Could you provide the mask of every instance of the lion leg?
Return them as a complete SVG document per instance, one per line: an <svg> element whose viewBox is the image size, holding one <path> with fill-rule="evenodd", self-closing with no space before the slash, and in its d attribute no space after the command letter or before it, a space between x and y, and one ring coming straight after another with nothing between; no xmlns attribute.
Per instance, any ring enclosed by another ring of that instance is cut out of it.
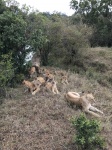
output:
<svg viewBox="0 0 112 150"><path fill-rule="evenodd" d="M101 116L93 112L88 109L83 110L87 113L88 113L96 117L101 117Z"/></svg>
<svg viewBox="0 0 112 150"><path fill-rule="evenodd" d="M95 107L91 106L90 107L89 109L93 111L94 111L98 112L102 114L104 113Z"/></svg>
<svg viewBox="0 0 112 150"><path fill-rule="evenodd" d="M66 84L69 84L67 79L65 80Z"/></svg>
<svg viewBox="0 0 112 150"><path fill-rule="evenodd" d="M52 87L52 91L55 95L56 94L54 86Z"/></svg>
<svg viewBox="0 0 112 150"><path fill-rule="evenodd" d="M55 89L57 94L59 94L59 92L57 88Z"/></svg>
<svg viewBox="0 0 112 150"><path fill-rule="evenodd" d="M31 88L28 90L32 93L33 93L33 89Z"/></svg>
<svg viewBox="0 0 112 150"><path fill-rule="evenodd" d="M40 92L40 88L37 88L36 90L32 92L32 95L35 95L39 90Z"/></svg>

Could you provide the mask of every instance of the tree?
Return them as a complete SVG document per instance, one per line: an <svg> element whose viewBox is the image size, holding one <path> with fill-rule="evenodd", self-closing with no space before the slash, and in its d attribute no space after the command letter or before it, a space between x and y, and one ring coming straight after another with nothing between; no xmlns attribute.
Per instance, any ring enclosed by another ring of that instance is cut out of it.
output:
<svg viewBox="0 0 112 150"><path fill-rule="evenodd" d="M16 68L15 73L17 74L22 72L23 73L24 73L25 67L25 61L26 55L30 52L35 51L40 47L42 47L42 41L44 38L41 28L38 28L38 25L36 24L35 15L38 12L32 13L30 12L30 8L26 6L23 6L22 9L19 9L17 1L9 0L6 2L6 7L7 9L0 14L0 54L7 54L10 52L12 53L12 57L13 67ZM30 19L35 18L32 20Z"/></svg>
<svg viewBox="0 0 112 150"><path fill-rule="evenodd" d="M81 14L83 23L85 23L93 27L94 28L94 32L93 37L91 40L91 43L94 47L94 45L107 46L112 46L112 42L111 44L112 38L112 6L112 1L110 0L100 0L102 1L96 0L80 0L79 2L76 0L72 0L70 4L71 8L74 9L75 9L75 14ZM96 40L97 38L97 42Z"/></svg>
<svg viewBox="0 0 112 150"><path fill-rule="evenodd" d="M26 53L25 48L26 42L25 33L26 25L27 25L25 21L22 18L22 16L16 14L10 11L5 11L4 13L0 15L0 34L2 35L0 39L0 44L1 42L0 49L0 54L8 54L10 51L12 54L12 60L14 63L14 67L18 66L18 68L22 65L24 60L23 58L24 58Z"/></svg>
<svg viewBox="0 0 112 150"><path fill-rule="evenodd" d="M48 45L48 41L47 34L49 26L49 19L41 13L40 13L36 11L37 12L31 12L28 16L27 20L29 31L31 31L31 33L29 33L30 37L29 36L30 49L35 52L39 55L40 55L41 59L42 66L43 65L47 65L48 63L48 56L49 52Z"/></svg>
<svg viewBox="0 0 112 150"><path fill-rule="evenodd" d="M2 0L0 0L0 14L1 14L7 9L4 1Z"/></svg>
<svg viewBox="0 0 112 150"><path fill-rule="evenodd" d="M6 95L6 85L7 87L10 83L10 82L14 75L14 71L12 62L11 58L12 60L12 56L10 52L9 54L6 54L0 55L0 97L5 97ZM1 100L0 103L2 102Z"/></svg>
<svg viewBox="0 0 112 150"><path fill-rule="evenodd" d="M82 25L71 25L70 19L66 16L65 16L58 14L51 14L51 16L48 15L49 19L50 17L50 21L51 22L47 23L46 29L47 29L45 33L47 36L48 41L47 45L44 46L48 53L48 61L49 65L54 65L54 64L58 66L59 65L66 64L68 65L75 64L77 60L78 60L82 53L81 49L84 47L86 47L88 44L88 40L89 34L92 32L86 32L91 30L87 27ZM56 58L58 59L55 59ZM78 62L77 63L78 65Z"/></svg>
<svg viewBox="0 0 112 150"><path fill-rule="evenodd" d="M5 54L0 56L0 87L5 87L13 76L14 76L14 72L13 65L11 61L12 57L10 52L9 54Z"/></svg>

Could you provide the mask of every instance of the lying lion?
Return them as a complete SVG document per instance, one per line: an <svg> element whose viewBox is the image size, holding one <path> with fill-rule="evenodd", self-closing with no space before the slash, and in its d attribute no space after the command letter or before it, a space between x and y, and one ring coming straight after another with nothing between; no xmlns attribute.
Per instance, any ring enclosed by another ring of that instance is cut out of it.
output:
<svg viewBox="0 0 112 150"><path fill-rule="evenodd" d="M61 83L64 84L69 84L68 81L67 76L65 75L61 77Z"/></svg>
<svg viewBox="0 0 112 150"><path fill-rule="evenodd" d="M85 93L81 96L80 97L79 93L73 92L67 92L69 93L65 94L66 99L71 102L78 106L81 106L83 108L84 112L86 112L96 117L102 117L98 114L94 112L100 112L98 113L103 114L103 112L96 108L91 105L92 102L96 102L95 101L94 97L92 93L86 93L85 95Z"/></svg>
<svg viewBox="0 0 112 150"><path fill-rule="evenodd" d="M42 77L38 77L33 81L39 81L41 83L39 84L44 84L45 83L45 79Z"/></svg>
<svg viewBox="0 0 112 150"><path fill-rule="evenodd" d="M35 83L33 80L32 82L25 80L23 80L22 84L24 84L28 89L31 93L33 95L35 95L40 89L40 85L42 84L38 83Z"/></svg>
<svg viewBox="0 0 112 150"><path fill-rule="evenodd" d="M50 82L48 81L50 80L54 80L54 75L50 73L46 73L45 75L46 81Z"/></svg>
<svg viewBox="0 0 112 150"><path fill-rule="evenodd" d="M45 85L45 81L43 77L37 77L36 79L31 82L35 85L36 89L32 94L33 95L35 95L39 90L40 92L41 86Z"/></svg>
<svg viewBox="0 0 112 150"><path fill-rule="evenodd" d="M34 77L40 75L40 67L35 65L31 67L29 71L29 74L32 79Z"/></svg>
<svg viewBox="0 0 112 150"><path fill-rule="evenodd" d="M49 82L46 82L45 86L45 90L46 89L53 92L55 94L59 94L59 92L57 88L56 81L52 80L50 81L49 79Z"/></svg>

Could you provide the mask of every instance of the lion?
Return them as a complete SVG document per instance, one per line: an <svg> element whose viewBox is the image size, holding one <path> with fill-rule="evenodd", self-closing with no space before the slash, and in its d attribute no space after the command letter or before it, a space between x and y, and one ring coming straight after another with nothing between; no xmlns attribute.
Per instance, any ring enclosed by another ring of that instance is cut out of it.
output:
<svg viewBox="0 0 112 150"><path fill-rule="evenodd" d="M40 74L40 67L35 65L34 65L30 68L29 73L31 78L33 78L33 76L39 76Z"/></svg>
<svg viewBox="0 0 112 150"><path fill-rule="evenodd" d="M54 75L50 73L45 73L45 80L48 82L52 80L53 82L54 80Z"/></svg>
<svg viewBox="0 0 112 150"><path fill-rule="evenodd" d="M36 80L38 81L42 84L44 84L46 82L44 78L42 77L37 77Z"/></svg>
<svg viewBox="0 0 112 150"><path fill-rule="evenodd" d="M61 77L61 83L64 84L69 84L68 81L67 76L65 75Z"/></svg>
<svg viewBox="0 0 112 150"><path fill-rule="evenodd" d="M47 81L45 85L45 89L46 89L53 92L53 94L59 94L59 92L57 88L56 81L53 80L49 81L51 80Z"/></svg>
<svg viewBox="0 0 112 150"><path fill-rule="evenodd" d="M61 70L59 71L55 71L55 74L60 77L61 83L64 84L69 84L68 81L67 73Z"/></svg>
<svg viewBox="0 0 112 150"><path fill-rule="evenodd" d="M100 117L102 116L94 112L97 112L101 114L102 114L104 113L95 107L91 105L93 104L90 103L95 102L95 99L92 93L83 93L82 97L79 93L75 92L67 92L69 93L65 94L65 98L69 101L73 103L78 106L81 106L84 111L85 112L90 114L96 117Z"/></svg>
<svg viewBox="0 0 112 150"><path fill-rule="evenodd" d="M31 93L33 95L35 95L40 89L40 85L42 84L38 83L38 84L34 81L31 82L26 80L23 80L22 84L24 84L28 89Z"/></svg>
<svg viewBox="0 0 112 150"><path fill-rule="evenodd" d="M32 94L33 95L34 95L39 91L40 91L42 86L45 86L45 79L42 77L36 77L38 78L34 78L36 79L31 82L35 85L36 89Z"/></svg>

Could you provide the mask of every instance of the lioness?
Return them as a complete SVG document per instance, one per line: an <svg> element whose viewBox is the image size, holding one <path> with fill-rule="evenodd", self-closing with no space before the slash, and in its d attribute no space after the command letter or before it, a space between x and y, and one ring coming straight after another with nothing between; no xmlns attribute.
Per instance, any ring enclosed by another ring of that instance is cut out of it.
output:
<svg viewBox="0 0 112 150"><path fill-rule="evenodd" d="M36 80L40 82L42 84L46 83L45 82L45 79L42 77L37 77Z"/></svg>
<svg viewBox="0 0 112 150"><path fill-rule="evenodd" d="M55 74L60 77L61 83L64 84L69 84L68 81L67 73L63 71L55 71Z"/></svg>
<svg viewBox="0 0 112 150"><path fill-rule="evenodd" d="M102 117L100 115L92 111L100 112L99 113L103 114L103 112L96 108L91 105L92 102L95 102L95 99L92 93L85 93L87 94L84 93L81 97L78 93L74 92L67 92L69 93L65 94L66 99L71 102L72 102L76 105L81 106L83 108L84 112L86 112L96 117Z"/></svg>
<svg viewBox="0 0 112 150"><path fill-rule="evenodd" d="M34 65L30 68L29 73L31 78L33 78L33 76L37 76L40 75L40 68L41 67Z"/></svg>
<svg viewBox="0 0 112 150"><path fill-rule="evenodd" d="M42 84L38 83L38 84L33 81L32 82L25 80L23 80L22 84L24 84L27 88L28 86L28 90L32 93L30 94L35 95L37 91L38 92L40 89L40 85Z"/></svg>
<svg viewBox="0 0 112 150"><path fill-rule="evenodd" d="M57 88L56 81L52 80L50 81L52 82L46 82L45 87L47 89L51 91L55 94L59 94L59 92Z"/></svg>
<svg viewBox="0 0 112 150"><path fill-rule="evenodd" d="M46 73L45 75L46 81L53 80L54 80L54 75L50 73Z"/></svg>
<svg viewBox="0 0 112 150"><path fill-rule="evenodd" d="M65 75L61 77L61 83L64 84L69 84L68 81L67 76Z"/></svg>

